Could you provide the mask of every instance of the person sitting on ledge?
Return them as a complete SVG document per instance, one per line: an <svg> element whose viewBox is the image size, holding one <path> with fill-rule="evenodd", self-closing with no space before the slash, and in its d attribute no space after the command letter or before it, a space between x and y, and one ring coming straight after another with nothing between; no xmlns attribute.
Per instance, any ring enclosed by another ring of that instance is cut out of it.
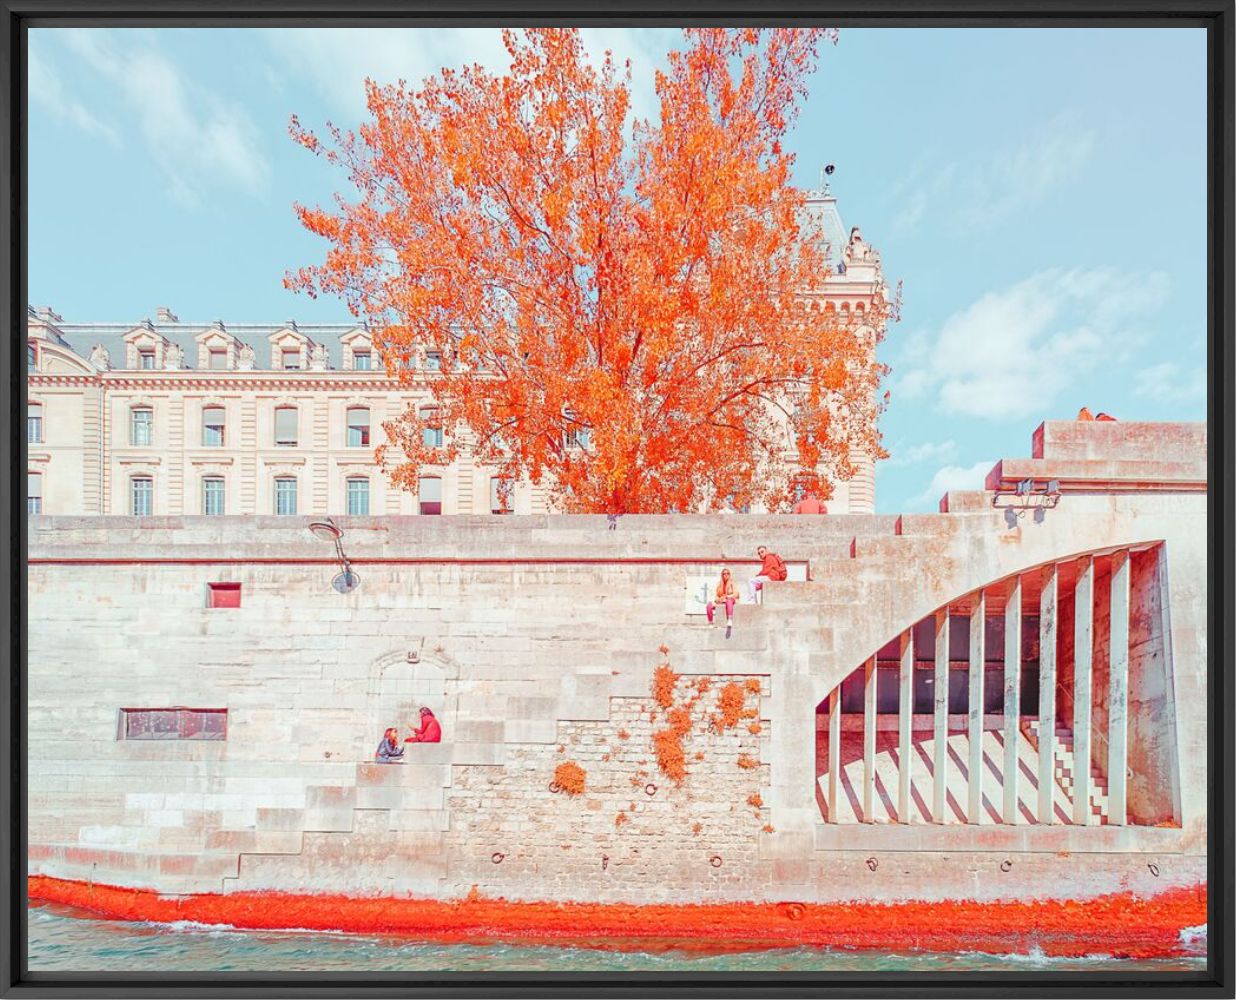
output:
<svg viewBox="0 0 1236 1000"><path fill-rule="evenodd" d="M723 604L725 609L727 633L726 637L729 637L733 624L733 609L739 598L739 593L728 568L722 568L720 580L715 590L714 599L707 602L706 607L707 620L710 626L714 625L714 614L717 604Z"/></svg>
<svg viewBox="0 0 1236 1000"><path fill-rule="evenodd" d="M442 733L440 724L432 712L428 707L422 706L420 710L420 727L413 730L412 735L405 739L404 743L437 743L441 742Z"/></svg>
<svg viewBox="0 0 1236 1000"><path fill-rule="evenodd" d="M783 581L788 577L784 562L779 555L770 552L765 545L757 547L757 554L763 562L758 574L749 580L749 593L750 599L753 604L758 602L758 596L765 582L774 581Z"/></svg>
<svg viewBox="0 0 1236 1000"><path fill-rule="evenodd" d="M390 763L399 762L404 754L404 749L398 743L398 730L393 727L387 729L375 753L375 763Z"/></svg>

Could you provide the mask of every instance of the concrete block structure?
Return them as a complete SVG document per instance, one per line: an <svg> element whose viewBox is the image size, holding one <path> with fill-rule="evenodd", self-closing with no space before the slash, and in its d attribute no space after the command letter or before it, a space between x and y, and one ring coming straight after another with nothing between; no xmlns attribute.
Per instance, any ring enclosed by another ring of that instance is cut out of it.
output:
<svg viewBox="0 0 1236 1000"><path fill-rule="evenodd" d="M269 889L461 898L472 889L512 899L632 901L1068 898L1203 883L1206 859L1206 465L1204 425L1049 421L1034 433L1030 458L999 462L980 491L948 494L936 515L622 516L555 515L337 517L341 544L360 584L345 594L332 588L337 556L301 516L33 516L29 522L29 866L32 873L179 893ZM743 590L760 543L807 569L806 580L766 584L760 604L739 603L731 637L686 608L687 581L729 565ZM374 764L373 752L387 725L406 731L424 704L442 720L441 744L408 744L403 764ZM564 786L565 763L583 770L582 788Z"/></svg>

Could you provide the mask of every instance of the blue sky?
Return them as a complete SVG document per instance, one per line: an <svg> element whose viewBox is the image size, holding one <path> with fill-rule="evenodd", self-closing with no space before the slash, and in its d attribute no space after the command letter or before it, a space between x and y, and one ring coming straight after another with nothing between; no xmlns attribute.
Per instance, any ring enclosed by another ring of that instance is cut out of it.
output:
<svg viewBox="0 0 1236 1000"><path fill-rule="evenodd" d="M836 46L826 45L792 143L800 185L815 186L823 163L837 164L832 183L843 217L881 251L887 278L904 281L903 315L881 346L893 399L881 425L891 458L877 468L878 510L932 510L944 490L977 485L997 458L1028 455L1030 432L1043 419L1072 417L1083 404L1124 419L1197 420L1205 416L1205 39L1201 29L951 30L846 29ZM323 247L298 227L290 203L327 201L342 179L287 138L287 118L352 125L364 115L363 78L419 80L443 66L475 61L504 66L498 33L487 30L170 29L109 31L36 29L30 32L30 301L53 306L68 322L134 322L167 304L186 322L347 321L342 303L293 295L281 287L284 270L320 260ZM633 62L636 112L652 112L652 72L678 32L647 29L599 29L585 35L590 51L609 49Z"/></svg>

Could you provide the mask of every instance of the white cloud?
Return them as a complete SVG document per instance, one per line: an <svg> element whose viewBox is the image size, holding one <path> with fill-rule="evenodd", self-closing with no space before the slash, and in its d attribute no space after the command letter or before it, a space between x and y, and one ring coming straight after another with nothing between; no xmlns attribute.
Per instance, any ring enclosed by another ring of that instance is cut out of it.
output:
<svg viewBox="0 0 1236 1000"><path fill-rule="evenodd" d="M1125 359L1146 338L1140 323L1167 298L1168 282L1162 273L1126 274L1105 268L1067 271L1056 269L1040 272L1003 291L992 292L948 318L920 364L901 373L899 385L908 397L934 394L939 407L949 413L981 419L1002 419L1041 415L1064 390L1100 367Z"/></svg>
<svg viewBox="0 0 1236 1000"><path fill-rule="evenodd" d="M933 476L928 486L920 493L907 500L906 509L913 510L926 508L935 509L939 500L945 493L955 490L974 490L982 488L987 474L996 464L994 460L983 460L967 467L948 465L940 468Z"/></svg>
<svg viewBox="0 0 1236 1000"><path fill-rule="evenodd" d="M961 231L988 227L1009 218L1017 212L1040 203L1083 168L1094 152L1096 133L1078 123L1074 116L1064 113L1040 125L1015 146L1005 147L980 163L939 162L939 153L926 155L913 165L906 177L894 187L891 197L904 199L902 207L893 224L895 232L905 235L916 231L933 212L939 215L942 223Z"/></svg>
<svg viewBox="0 0 1236 1000"><path fill-rule="evenodd" d="M954 456L957 450L956 442L952 440L946 440L941 442L926 442L903 449L896 446L889 446L890 457L885 464L891 466L904 466L928 462L946 461Z"/></svg>
<svg viewBox="0 0 1236 1000"><path fill-rule="evenodd" d="M70 29L63 32L64 40L82 61L118 90L137 122L151 157L167 178L172 196L190 206L199 205L204 191L222 181L256 196L267 191L271 169L260 148L260 136L244 108L228 103L187 78L179 67L160 51L150 32L113 32L90 29Z"/></svg>
<svg viewBox="0 0 1236 1000"><path fill-rule="evenodd" d="M121 144L120 136L114 126L98 117L66 94L60 77L40 53L32 37L28 49L28 92L31 102L47 109L57 117L78 127L83 131L100 137L118 148Z"/></svg>
<svg viewBox="0 0 1236 1000"><path fill-rule="evenodd" d="M1167 362L1153 365L1136 374L1132 391L1136 396L1167 404L1177 404L1192 410L1199 403L1204 404L1207 396L1205 367L1185 367L1172 362Z"/></svg>
<svg viewBox="0 0 1236 1000"><path fill-rule="evenodd" d="M281 28L267 30L264 37L279 61L282 74L304 78L328 101L338 115L346 116L341 124L351 126L368 116L363 82L367 77L382 85L404 80L414 90L426 77L438 74L445 67L457 68L478 63L492 72L505 72L511 63L497 28L454 29ZM658 117L659 111L653 84L655 68L663 63L664 52L681 36L677 31L659 29L582 28L582 41L593 65L599 67L607 49L612 51L620 71L628 57L632 64L632 114L636 117Z"/></svg>

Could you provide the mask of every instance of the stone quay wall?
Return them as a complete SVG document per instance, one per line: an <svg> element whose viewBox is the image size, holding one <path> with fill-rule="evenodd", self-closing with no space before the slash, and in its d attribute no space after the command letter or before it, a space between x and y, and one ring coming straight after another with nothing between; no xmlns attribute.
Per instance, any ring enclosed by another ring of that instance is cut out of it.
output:
<svg viewBox="0 0 1236 1000"><path fill-rule="evenodd" d="M30 873L180 893L265 889L459 898L475 890L512 899L624 901L984 899L1089 896L1124 888L1145 892L1205 882L1205 438L1196 429L1152 488L1137 489L1136 435L1151 450L1155 425L1120 425L1119 463L1067 453L1072 485L1044 517L1011 518L991 506L991 491L949 495L944 514L893 516L626 516L613 525L603 516L337 518L360 587L346 595L331 590L335 553L299 517L45 517L30 519L28 706ZM1179 769L1179 816L1164 827L824 823L817 793L817 709L828 693L890 639L958 596L1019 571L1107 547L1158 545L1166 564L1172 716ZM684 612L684 580L731 566L743 590L759 543L810 566L810 582L768 584L762 605L739 604L732 638ZM177 707L227 709L226 740L122 740L121 710ZM386 725L408 729L420 704L430 705L443 723L443 743L408 747L403 765L374 765L371 756ZM240 583L240 607L207 607L210 583ZM570 762L583 771L582 789L566 788L559 767ZM1066 427L1035 454L1050 474L1052 440L1077 441Z"/></svg>

